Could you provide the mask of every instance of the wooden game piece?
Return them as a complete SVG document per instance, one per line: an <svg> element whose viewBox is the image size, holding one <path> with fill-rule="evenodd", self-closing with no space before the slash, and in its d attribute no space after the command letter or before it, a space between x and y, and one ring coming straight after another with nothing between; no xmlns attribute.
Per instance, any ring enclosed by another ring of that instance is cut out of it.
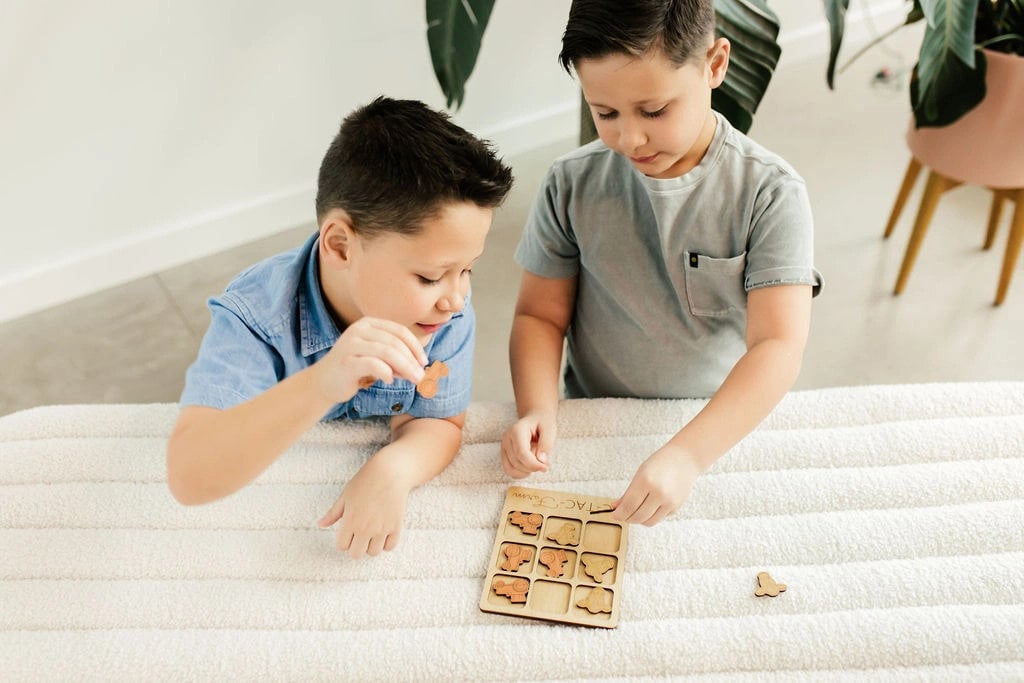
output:
<svg viewBox="0 0 1024 683"><path fill-rule="evenodd" d="M501 568L505 570L514 572L518 571L520 565L532 559L533 555L533 547L511 544L505 548L504 553L506 560L502 563Z"/></svg>
<svg viewBox="0 0 1024 683"><path fill-rule="evenodd" d="M564 571L563 566L568 559L566 552L562 549L544 549L539 556L539 562L548 567L547 574L548 577L556 578L561 577Z"/></svg>
<svg viewBox="0 0 1024 683"><path fill-rule="evenodd" d="M610 613L612 609L612 593L600 586L592 588L585 598L578 600L576 604L594 614L602 612Z"/></svg>
<svg viewBox="0 0 1024 683"><path fill-rule="evenodd" d="M496 594L507 596L512 603L526 603L526 596L529 591L529 581L525 579L519 578L509 582L505 582L501 580L495 581L492 587Z"/></svg>
<svg viewBox="0 0 1024 683"><path fill-rule="evenodd" d="M614 558L603 556L582 556L581 560L584 566L584 572L593 578L597 583L602 583L604 574L614 567L615 562Z"/></svg>
<svg viewBox="0 0 1024 683"><path fill-rule="evenodd" d="M578 534L578 530L576 526L570 522L566 522L555 532L547 534L546 539L553 540L562 545L578 545L579 541Z"/></svg>
<svg viewBox="0 0 1024 683"><path fill-rule="evenodd" d="M440 378L448 376L449 372L447 365L442 361L436 360L425 369L423 378L417 383L416 388L418 393L425 398L433 398L437 393Z"/></svg>
<svg viewBox="0 0 1024 683"><path fill-rule="evenodd" d="M358 387L362 389L367 388L371 386L376 382L376 378L370 375L365 375L367 376L360 377L357 383Z"/></svg>
<svg viewBox="0 0 1024 683"><path fill-rule="evenodd" d="M543 520L543 516L537 513L532 513L528 514L518 511L512 513L510 520L512 524L520 527L524 534L534 535L538 534L538 530Z"/></svg>
<svg viewBox="0 0 1024 683"><path fill-rule="evenodd" d="M598 509L592 509L587 513L592 515L595 514L599 514L604 513L611 512L615 510L615 508L609 505L602 507Z"/></svg>
<svg viewBox="0 0 1024 683"><path fill-rule="evenodd" d="M775 597L787 589L786 584L778 583L772 578L768 572L758 572L757 579L758 586L755 590L755 596L760 597L766 596Z"/></svg>

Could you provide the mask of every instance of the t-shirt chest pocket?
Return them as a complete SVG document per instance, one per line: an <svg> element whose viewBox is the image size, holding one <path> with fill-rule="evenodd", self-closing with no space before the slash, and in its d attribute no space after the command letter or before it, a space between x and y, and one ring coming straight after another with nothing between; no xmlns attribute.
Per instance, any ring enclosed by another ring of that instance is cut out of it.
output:
<svg viewBox="0 0 1024 683"><path fill-rule="evenodd" d="M746 253L727 258L715 258L692 252L684 252L684 267L687 304L692 315L702 317L722 317L732 315L735 310L746 310L746 293L743 285L745 272Z"/></svg>

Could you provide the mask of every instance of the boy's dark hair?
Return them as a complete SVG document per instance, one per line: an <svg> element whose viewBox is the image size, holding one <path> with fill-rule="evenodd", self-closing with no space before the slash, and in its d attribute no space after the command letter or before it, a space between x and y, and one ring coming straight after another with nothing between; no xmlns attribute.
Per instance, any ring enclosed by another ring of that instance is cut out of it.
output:
<svg viewBox="0 0 1024 683"><path fill-rule="evenodd" d="M606 57L611 54L622 53L640 57L652 49L659 49L677 66L702 57L706 50L708 38L714 35L715 17L712 0L573 0L563 36L559 62L567 72L581 59Z"/></svg>
<svg viewBox="0 0 1024 683"><path fill-rule="evenodd" d="M488 142L477 138L452 122L446 114L431 109L421 102L379 97L372 102L355 110L346 117L325 155L319 170L316 208L318 224L329 210L339 208L345 211L360 234L369 235L387 231L415 235L422 227L422 223L449 202L468 201L481 207L494 208L500 205L510 190L513 180L511 170L496 157Z"/></svg>

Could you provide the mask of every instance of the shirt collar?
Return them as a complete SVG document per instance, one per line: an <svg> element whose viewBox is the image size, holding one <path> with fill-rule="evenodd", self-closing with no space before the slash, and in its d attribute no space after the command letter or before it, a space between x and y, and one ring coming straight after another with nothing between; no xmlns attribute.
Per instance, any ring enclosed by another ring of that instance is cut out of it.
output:
<svg viewBox="0 0 1024 683"><path fill-rule="evenodd" d="M332 347L340 336L340 332L323 296L320 285L318 255L319 233L314 233L302 248L308 251L297 295L298 301L300 348L303 356L308 357Z"/></svg>

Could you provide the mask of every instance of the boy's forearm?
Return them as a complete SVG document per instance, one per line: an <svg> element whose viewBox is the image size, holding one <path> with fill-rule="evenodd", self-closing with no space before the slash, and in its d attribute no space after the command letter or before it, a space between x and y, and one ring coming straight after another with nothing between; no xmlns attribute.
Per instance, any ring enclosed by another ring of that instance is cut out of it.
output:
<svg viewBox="0 0 1024 683"><path fill-rule="evenodd" d="M682 448L694 458L702 472L710 467L716 460L753 430L775 407L794 383L799 373L802 361L803 344L780 339L768 339L752 346L738 361L715 394L698 414L668 442Z"/></svg>
<svg viewBox="0 0 1024 683"><path fill-rule="evenodd" d="M462 437L461 418L453 420L438 418L413 418L394 428L392 442L380 450L370 461L377 467L387 467L389 476L400 482L410 490L430 481L444 470L452 461L460 448Z"/></svg>
<svg viewBox="0 0 1024 683"><path fill-rule="evenodd" d="M530 315L518 314L514 317L510 338L510 368L518 414L522 416L530 412L540 411L553 413L557 411L559 394L559 384L564 336L564 332L548 321Z"/></svg>
<svg viewBox="0 0 1024 683"><path fill-rule="evenodd" d="M334 403L316 390L314 376L311 368L287 378L257 397L226 410L204 409L183 414L168 443L168 482L173 494L183 504L198 504L213 501L233 493L253 480L271 464L308 429L319 421Z"/></svg>

